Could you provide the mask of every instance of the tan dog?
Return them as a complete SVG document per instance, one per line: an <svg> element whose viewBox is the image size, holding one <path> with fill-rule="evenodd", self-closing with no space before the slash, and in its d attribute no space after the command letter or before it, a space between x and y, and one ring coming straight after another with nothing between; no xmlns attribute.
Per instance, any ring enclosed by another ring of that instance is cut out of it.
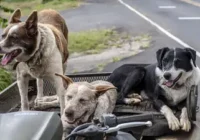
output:
<svg viewBox="0 0 200 140"><path fill-rule="evenodd" d="M65 85L69 85L68 86L64 92L65 96L65 108L61 118L63 124L64 130L64 136L66 137L69 133L70 129L84 123L89 122L95 117L95 118L99 118L104 114L113 112L117 98L117 92L115 87L110 83L106 81L95 81L90 83L86 82L76 82L74 83L69 77L57 74L55 74L61 77L65 81ZM58 101L56 96L50 96L42 99L45 99L42 104L40 104L42 108L53 107L57 106L58 104L59 106Z"/></svg>
<svg viewBox="0 0 200 140"><path fill-rule="evenodd" d="M62 81L59 77L55 76L55 72L59 73L63 73L65 66L63 65L67 61L68 55L67 45L68 43L68 30L65 22L63 18L59 14L59 13L53 10L44 10L37 13L37 11L33 11L25 22L20 22L21 12L18 8L13 14L10 19L9 24L5 29L2 35L2 39L0 42L0 46L1 52L6 53L2 59L1 64L6 65L15 60L20 62L17 67L17 81L20 93L21 101L21 107L22 111L29 110L28 95L28 82L30 77L36 78L38 91L37 96L36 103L40 102L40 101L43 96L43 79L46 78L53 82L53 85L55 85L56 91L60 98L61 112L64 108L64 97L62 94L63 88L64 90Z"/></svg>

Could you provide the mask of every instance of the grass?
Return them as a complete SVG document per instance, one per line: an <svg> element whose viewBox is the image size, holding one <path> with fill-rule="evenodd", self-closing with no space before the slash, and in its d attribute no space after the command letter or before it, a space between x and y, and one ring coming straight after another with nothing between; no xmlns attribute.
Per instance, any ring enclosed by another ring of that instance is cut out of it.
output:
<svg viewBox="0 0 200 140"><path fill-rule="evenodd" d="M148 48L150 46L151 40L151 36L148 34L142 34L142 35L135 37L134 38L135 43L136 42L140 42L141 44L141 48L144 49Z"/></svg>
<svg viewBox="0 0 200 140"><path fill-rule="evenodd" d="M34 10L40 10L44 9L49 8L57 10L63 10L79 6L80 2L79 0L52 0L44 4L42 4L42 0L2 0L1 3L1 5L15 10L17 8L21 8L22 12L22 15L28 15ZM4 13L5 16L8 17L8 14L10 13Z"/></svg>
<svg viewBox="0 0 200 140"><path fill-rule="evenodd" d="M12 83L12 77L10 73L5 70L1 68L0 69L0 91L1 91L7 87Z"/></svg>
<svg viewBox="0 0 200 140"><path fill-rule="evenodd" d="M80 32L74 33L70 33L69 36L69 50L70 54L73 53L77 52L78 53L83 52L86 54L96 54L100 52L105 49L112 47L112 46L116 40L117 40L119 36L118 35L115 31L108 29L104 29L100 30L93 30ZM109 42L112 40L113 44Z"/></svg>
<svg viewBox="0 0 200 140"><path fill-rule="evenodd" d="M113 63L116 62L120 61L122 58L120 57L113 57L112 60Z"/></svg>

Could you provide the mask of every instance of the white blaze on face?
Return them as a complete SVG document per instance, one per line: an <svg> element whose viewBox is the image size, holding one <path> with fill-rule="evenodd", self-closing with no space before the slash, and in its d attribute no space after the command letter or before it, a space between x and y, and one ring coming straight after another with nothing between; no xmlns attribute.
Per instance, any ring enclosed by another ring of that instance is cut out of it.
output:
<svg viewBox="0 0 200 140"><path fill-rule="evenodd" d="M8 35L12 35L11 34L18 31L19 26L17 25L13 25L15 26L11 27L8 33Z"/></svg>
<svg viewBox="0 0 200 140"><path fill-rule="evenodd" d="M1 40L0 44L1 48L3 51L8 53L18 48L19 47L15 47L13 43L12 45L14 46L10 48L8 48L6 47L4 43L5 43L5 42L8 38L9 35L13 34L13 33L18 31L19 26L18 25L14 25L14 26L10 28L6 37L2 40Z"/></svg>
<svg viewBox="0 0 200 140"><path fill-rule="evenodd" d="M175 68L174 64L171 68L171 69L168 70L163 73L168 72L171 74L171 80L174 80L178 77L181 72L184 72L182 71L184 70Z"/></svg>

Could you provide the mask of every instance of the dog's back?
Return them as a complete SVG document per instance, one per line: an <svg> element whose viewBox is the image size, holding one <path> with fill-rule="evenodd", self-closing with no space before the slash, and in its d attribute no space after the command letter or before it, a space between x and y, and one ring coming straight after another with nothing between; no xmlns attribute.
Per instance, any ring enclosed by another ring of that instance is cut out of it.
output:
<svg viewBox="0 0 200 140"><path fill-rule="evenodd" d="M63 55L63 62L65 62L67 60L68 56L68 51L67 47L68 43L68 29L64 19L61 16L57 11L50 9L46 9L41 11L38 13L38 19L39 23L46 24L53 32L55 36L57 45L59 48L59 49Z"/></svg>
<svg viewBox="0 0 200 140"><path fill-rule="evenodd" d="M61 32L62 32L66 39L67 41L68 39L68 29L64 19L63 19L57 11L50 9L46 9L41 11L38 13L38 20L40 23L53 25L55 27Z"/></svg>

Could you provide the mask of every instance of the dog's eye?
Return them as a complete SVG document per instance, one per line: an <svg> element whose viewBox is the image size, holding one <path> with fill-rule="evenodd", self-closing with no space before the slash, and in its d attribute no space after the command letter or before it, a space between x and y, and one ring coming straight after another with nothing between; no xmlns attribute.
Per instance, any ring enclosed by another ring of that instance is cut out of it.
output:
<svg viewBox="0 0 200 140"><path fill-rule="evenodd" d="M68 95L67 98L68 100L72 99L72 96Z"/></svg>
<svg viewBox="0 0 200 140"><path fill-rule="evenodd" d="M2 34L1 39L2 37L2 39L6 37L6 34Z"/></svg>
<svg viewBox="0 0 200 140"><path fill-rule="evenodd" d="M15 34L14 34L10 36L10 38L17 39L19 37Z"/></svg>
<svg viewBox="0 0 200 140"><path fill-rule="evenodd" d="M175 62L175 65L179 65L181 62L181 60L177 59L173 62Z"/></svg>
<svg viewBox="0 0 200 140"><path fill-rule="evenodd" d="M164 65L168 63L168 60L167 59L163 59L163 63Z"/></svg>
<svg viewBox="0 0 200 140"><path fill-rule="evenodd" d="M82 98L78 100L80 101L78 102L84 103L86 100Z"/></svg>

